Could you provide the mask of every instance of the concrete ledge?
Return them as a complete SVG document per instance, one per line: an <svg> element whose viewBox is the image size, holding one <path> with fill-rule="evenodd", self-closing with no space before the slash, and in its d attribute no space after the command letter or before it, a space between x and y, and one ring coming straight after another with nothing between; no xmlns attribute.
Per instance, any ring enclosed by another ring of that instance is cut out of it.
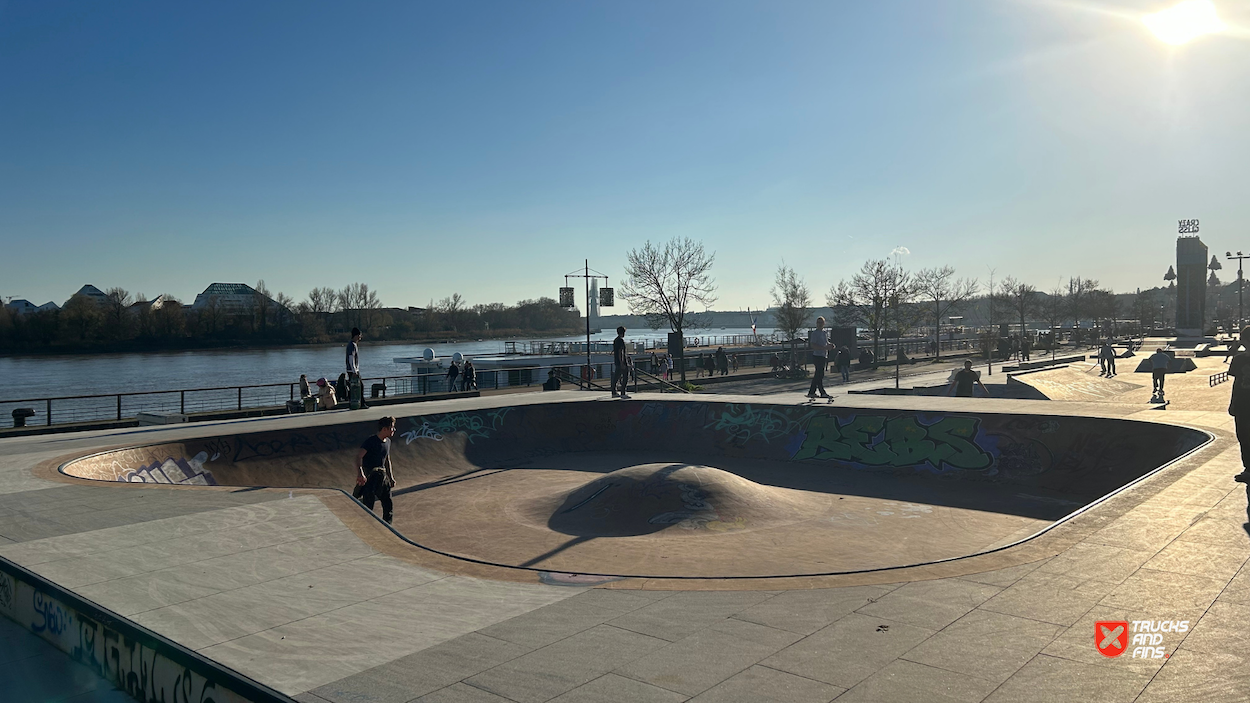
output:
<svg viewBox="0 0 1250 703"><path fill-rule="evenodd" d="M0 557L0 613L35 634L139 701L212 701L216 703L294 703L293 699L219 664L90 602L6 559Z"/></svg>

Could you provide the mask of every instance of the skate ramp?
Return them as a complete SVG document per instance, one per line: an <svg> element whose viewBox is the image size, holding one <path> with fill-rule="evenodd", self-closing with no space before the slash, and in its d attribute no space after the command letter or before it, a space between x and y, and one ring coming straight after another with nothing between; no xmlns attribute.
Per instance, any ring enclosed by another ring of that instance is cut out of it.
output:
<svg viewBox="0 0 1250 703"><path fill-rule="evenodd" d="M452 556L505 566L563 573L692 578L726 578L841 573L926 563L984 552L1023 539L1209 441L1208 433L1176 426L1115 419L1032 415L941 413L894 410L707 402L698 400L562 402L402 417L394 443L396 529L416 545ZM107 452L66 463L64 473L97 480L239 486L321 487L351 490L357 446L377 427L373 422L347 422L335 426L229 435Z"/></svg>
<svg viewBox="0 0 1250 703"><path fill-rule="evenodd" d="M1099 375L1098 371L1069 366L1065 368L1034 372L1012 377L1013 381L1032 387L1049 400L1084 402L1117 402L1122 403L1143 402L1150 392L1149 386L1114 377L1108 378Z"/></svg>

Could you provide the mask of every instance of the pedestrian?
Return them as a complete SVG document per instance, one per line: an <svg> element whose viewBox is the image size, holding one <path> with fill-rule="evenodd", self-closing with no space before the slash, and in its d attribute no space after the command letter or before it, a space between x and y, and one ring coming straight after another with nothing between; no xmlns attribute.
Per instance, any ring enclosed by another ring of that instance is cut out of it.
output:
<svg viewBox="0 0 1250 703"><path fill-rule="evenodd" d="M716 367L719 369L721 376L728 375L728 367L729 363L727 354L722 346L717 348L716 355Z"/></svg>
<svg viewBox="0 0 1250 703"><path fill-rule="evenodd" d="M844 382L849 382L851 362L851 353L848 346L843 345L837 349L836 365Z"/></svg>
<svg viewBox="0 0 1250 703"><path fill-rule="evenodd" d="M390 490L396 485L390 455L390 440L395 432L395 417L383 417L378 420L376 433L365 440L360 447L356 462L357 473L356 482L359 498L366 508L372 512L376 501L381 501L384 521L391 525L393 518L393 505Z"/></svg>
<svg viewBox="0 0 1250 703"><path fill-rule="evenodd" d="M1162 347L1159 347L1154 354L1149 357L1152 373L1152 392L1155 397L1162 397L1164 393L1165 377L1167 373L1172 357L1166 353Z"/></svg>
<svg viewBox="0 0 1250 703"><path fill-rule="evenodd" d="M1022 360L1024 362L1028 362L1032 359L1030 354L1032 345L1032 341L1029 337L1025 337L1021 344Z"/></svg>
<svg viewBox="0 0 1250 703"><path fill-rule="evenodd" d="M816 319L816 329L811 332L808 340L812 355L815 368L813 378L807 395L808 399L817 397L817 392L822 399L829 397L823 386L824 375L828 358L829 343L828 334L825 328L825 319L822 315Z"/></svg>
<svg viewBox="0 0 1250 703"><path fill-rule="evenodd" d="M737 353L731 355L731 364L732 370L735 374L739 369L739 361Z"/></svg>
<svg viewBox="0 0 1250 703"><path fill-rule="evenodd" d="M311 391L308 379L306 374L301 374L299 380L300 395L301 399L309 397L311 395Z"/></svg>
<svg viewBox="0 0 1250 703"><path fill-rule="evenodd" d="M948 388L948 395L953 395L957 397L974 397L974 386L980 386L986 396L990 396L989 391L979 379L979 374L972 370L972 364L971 360L965 360L963 369L955 373Z"/></svg>
<svg viewBox="0 0 1250 703"><path fill-rule="evenodd" d="M1239 443L1243 471L1233 478L1240 483L1250 483L1250 353L1243 351L1234 355L1229 365L1228 374L1233 379L1230 402L1228 413L1234 417L1236 436ZM1241 340L1250 339L1250 326L1241 331Z"/></svg>
<svg viewBox="0 0 1250 703"><path fill-rule="evenodd" d="M466 359L464 365L462 372L462 390L466 391L473 390L478 390L476 378L476 371L470 359Z"/></svg>
<svg viewBox="0 0 1250 703"><path fill-rule="evenodd" d="M649 368L650 372L654 374L658 372L659 368L659 362L657 354L655 351L652 351L650 358L650 364Z"/></svg>
<svg viewBox="0 0 1250 703"><path fill-rule="evenodd" d="M322 410L333 410L337 405L337 398L333 387L324 377L317 380L318 392L318 404Z"/></svg>
<svg viewBox="0 0 1250 703"><path fill-rule="evenodd" d="M626 331L625 327L621 326L617 328L617 336L613 341L613 371L611 396L618 397L617 387L621 388L618 396L623 399L630 399L626 392L629 379L629 370L627 362L629 356L626 350L626 345L624 337Z"/></svg>
<svg viewBox="0 0 1250 703"><path fill-rule="evenodd" d="M460 374L460 369L458 364L454 359L451 363L447 373L448 387L449 392L457 392L457 381Z"/></svg>
<svg viewBox="0 0 1250 703"><path fill-rule="evenodd" d="M1116 375L1115 359L1116 357L1115 351L1111 344L1110 340L1105 340L1099 352L1100 359L1103 363L1105 376L1110 377Z"/></svg>
<svg viewBox="0 0 1250 703"><path fill-rule="evenodd" d="M350 400L350 389L353 384L360 388L360 409L369 408L364 398L363 385L360 375L359 356L359 343L362 338L362 334L359 328L353 327L351 331L351 338L346 350L346 369L348 384L347 393L341 397L345 400Z"/></svg>
<svg viewBox="0 0 1250 703"><path fill-rule="evenodd" d="M670 381L672 380L672 376L675 366L673 355L670 353L666 355L666 380Z"/></svg>

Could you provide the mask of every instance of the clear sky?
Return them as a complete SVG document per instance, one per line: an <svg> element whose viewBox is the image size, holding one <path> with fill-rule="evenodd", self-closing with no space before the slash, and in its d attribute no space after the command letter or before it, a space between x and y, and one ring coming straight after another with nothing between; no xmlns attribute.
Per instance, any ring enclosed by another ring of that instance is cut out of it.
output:
<svg viewBox="0 0 1250 703"><path fill-rule="evenodd" d="M774 270L784 259L808 281L818 303L835 280L903 245L908 267L951 264L967 276L1014 275L1048 291L1062 277L1085 275L1121 290L1157 285L1173 258L1178 218L1201 218L1201 237L1215 251L1250 247L1250 32L1250 1L1216 0L1229 31L1173 47L1150 34L1139 18L1175 1L876 0L869 2L610 1L392 2L0 2L0 295L61 303L83 283L191 298L211 281L265 283L300 300L315 286L368 282L388 305L421 305L458 291L473 303L551 296L584 257L618 283L627 250L646 241L689 235L716 251L721 309L767 306Z"/></svg>

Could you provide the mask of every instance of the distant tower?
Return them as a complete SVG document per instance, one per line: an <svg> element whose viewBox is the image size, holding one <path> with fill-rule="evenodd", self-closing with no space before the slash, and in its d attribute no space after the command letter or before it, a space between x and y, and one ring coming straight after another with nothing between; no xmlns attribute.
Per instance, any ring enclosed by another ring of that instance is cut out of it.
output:
<svg viewBox="0 0 1250 703"><path fill-rule="evenodd" d="M591 329L599 329L598 319L599 315L599 287L597 278L591 278L590 296L588 302L588 312L589 322Z"/></svg>
<svg viewBox="0 0 1250 703"><path fill-rule="evenodd" d="M1203 336L1205 329L1206 273L1208 262L1208 249L1197 236L1180 236L1177 240L1176 284L1177 288L1176 326L1178 336Z"/></svg>

